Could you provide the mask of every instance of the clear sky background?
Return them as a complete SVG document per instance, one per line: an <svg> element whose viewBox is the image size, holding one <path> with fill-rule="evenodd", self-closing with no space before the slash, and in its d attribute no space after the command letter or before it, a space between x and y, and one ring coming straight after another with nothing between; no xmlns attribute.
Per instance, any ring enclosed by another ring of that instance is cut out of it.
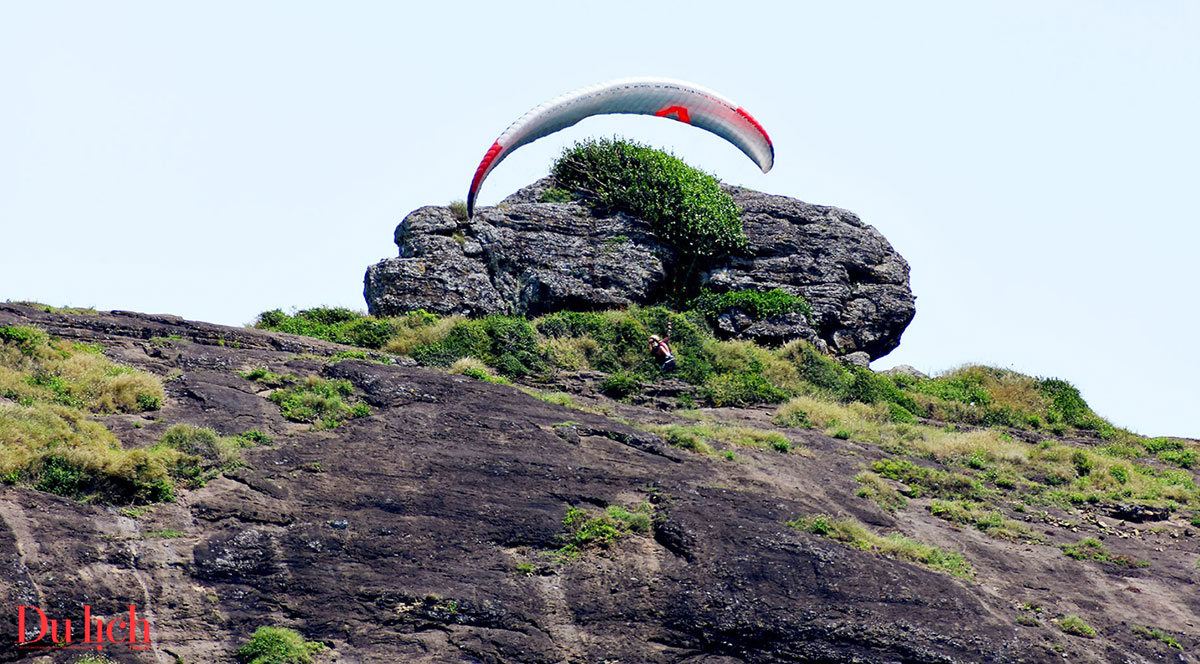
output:
<svg viewBox="0 0 1200 664"><path fill-rule="evenodd" d="M0 2L0 298L175 315L240 326L267 309L330 305L365 309L361 283L366 266L397 253L391 234L404 215L419 206L463 199L479 158L506 126L530 108L562 92L614 78L639 75L672 76L712 88L744 105L771 133L777 152L775 170L765 175L729 143L680 123L633 117L594 118L515 153L486 182L479 202L486 206L544 174L561 148L584 137L621 134L670 151L728 182L852 210L883 233L910 262L918 311L898 350L873 364L878 369L906 362L932 374L974 361L1072 381L1101 415L1143 434L1200 436L1200 324L1196 252L1200 242L1200 3L1190 1L806 2L405 3L395 2L39 2Z"/></svg>

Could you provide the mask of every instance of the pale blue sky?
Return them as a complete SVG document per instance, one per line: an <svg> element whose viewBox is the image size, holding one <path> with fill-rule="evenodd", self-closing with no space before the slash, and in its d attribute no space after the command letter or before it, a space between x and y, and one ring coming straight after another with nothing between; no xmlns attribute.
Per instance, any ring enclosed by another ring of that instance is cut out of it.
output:
<svg viewBox="0 0 1200 664"><path fill-rule="evenodd" d="M717 90L748 108L773 136L777 166L766 176L722 140L677 123L632 117L596 118L521 150L492 173L479 200L486 206L543 174L562 147L585 136L621 134L664 148L729 182L852 210L881 231L910 262L918 312L899 349L873 366L908 363L930 373L977 361L1072 381L1101 415L1141 433L1200 436L1196 297L1200 167L1200 4L1193 2L1005 2L582 3L206 2L0 2L0 298L166 313L240 326L265 309L333 305L363 309L362 277L367 265L394 254L393 228L411 209L463 198L476 165L495 137L523 112L558 93L613 78L641 75L680 77Z"/></svg>

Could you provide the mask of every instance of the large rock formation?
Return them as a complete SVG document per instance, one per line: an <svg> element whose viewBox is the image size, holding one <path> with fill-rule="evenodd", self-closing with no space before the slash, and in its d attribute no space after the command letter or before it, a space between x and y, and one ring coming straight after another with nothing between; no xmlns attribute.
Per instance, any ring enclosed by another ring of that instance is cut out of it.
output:
<svg viewBox="0 0 1200 664"><path fill-rule="evenodd" d="M579 202L544 203L539 198L553 182L549 177L520 190L495 207L481 209L470 222L458 221L448 207L427 206L412 212L397 227L394 238L401 255L370 266L365 277L365 296L372 315L391 315L419 308L441 314L545 313L563 309L596 309L661 302L674 256L672 250L660 243L645 222L627 215L597 216ZM750 244L745 255L730 257L700 276L703 285L716 291L781 289L804 298L812 305L813 319L797 313L756 321L736 308L722 313L717 322L719 334L771 344L802 337L839 355L864 354L873 359L893 350L914 313L914 298L908 284L909 266L880 233L849 211L735 187L725 187L743 210L743 224Z"/></svg>
<svg viewBox="0 0 1200 664"><path fill-rule="evenodd" d="M582 392L573 395L586 410L548 403L517 389L417 367L338 359L346 347L291 335L122 312L63 315L0 302L0 326L27 325L101 349L106 357L162 377L167 392L160 412L96 416L127 448L153 447L175 423L207 427L223 435L259 430L275 442L240 450L245 463L195 489L181 488L175 501L134 509L83 503L0 481L0 662L75 663L79 650L23 650L16 645L18 605L38 607L54 619L72 619L78 648L83 605L107 622L134 605L153 635L145 652L111 644L102 654L122 664L237 664L233 652L260 625L287 626L327 645L318 664L592 663L699 664L1034 662L1194 662L1200 613L1198 541L1183 509L1154 525L1116 522L1085 502L1073 516L1052 505L1005 513L1028 521L1031 541L1004 540L933 516L926 496L892 511L860 495L859 472L890 454L874 444L831 438L818 429L774 428L760 408L710 411L729 427L771 427L804 453L712 442L718 452L736 453L736 463L671 446L639 426L695 420ZM262 386L239 373L255 366L275 373L346 380L372 413L329 430L287 420ZM788 527L788 520L819 514L854 517L881 533L900 532L966 557L976 573L965 580ZM564 517L572 507L596 517L610 504L632 508L645 504L654 516L649 526L569 559L557 555L567 536ZM1150 567L1069 559L1056 545L1101 537L1109 550ZM1077 613L1097 630L1093 638L1068 635L1049 620ZM1166 630L1186 651L1137 636L1134 624ZM18 408L0 395L0 415Z"/></svg>

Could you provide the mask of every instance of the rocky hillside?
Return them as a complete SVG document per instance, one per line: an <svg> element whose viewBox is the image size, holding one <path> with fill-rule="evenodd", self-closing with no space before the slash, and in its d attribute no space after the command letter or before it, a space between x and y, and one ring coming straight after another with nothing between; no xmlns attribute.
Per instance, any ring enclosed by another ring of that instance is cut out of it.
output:
<svg viewBox="0 0 1200 664"><path fill-rule="evenodd" d="M658 240L646 222L622 213L601 216L582 203L543 201L556 182L548 177L517 192L495 207L481 208L472 220L459 219L449 207L427 206L410 213L395 230L400 255L369 267L365 279L365 296L372 315L387 316L420 309L439 314L487 315L495 313L537 315L563 310L596 310L662 301L674 252ZM749 246L744 254L725 258L701 274L701 286L718 292L779 289L805 298L812 306L812 319L797 312L757 321L734 308L722 315L718 328L723 335L772 345L799 337L837 355L863 354L863 363L894 350L915 312L908 265L880 233L847 210L726 186L740 210Z"/></svg>
<svg viewBox="0 0 1200 664"><path fill-rule="evenodd" d="M929 420L902 425L877 420L878 409L848 405L675 410L668 380L633 404L598 396L587 373L558 372L549 384L504 386L304 337L122 312L64 313L0 303L0 328L39 330L111 362L161 379L162 401L139 397L137 408L88 416L111 431L121 448L159 452L180 423L214 432L217 441L243 440L219 466L178 485L171 501L78 501L36 488L14 472L0 488L0 604L39 606L51 617L79 618L84 603L97 615L120 616L131 603L152 627L153 646L143 653L110 646L103 653L118 662L235 662L234 650L262 626L287 627L320 644L317 662L659 663L718 664L784 662L1194 662L1200 643L1200 536L1192 463L1196 440L1131 441L1123 451L1086 430L982 429ZM80 652L17 649L15 610L6 608L0 661L69 662ZM305 417L287 395L296 386L334 385L348 410L334 418L330 396L310 401L325 417ZM0 417L19 418L37 395L18 385L0 400ZM29 388L59 389L35 377Z"/></svg>

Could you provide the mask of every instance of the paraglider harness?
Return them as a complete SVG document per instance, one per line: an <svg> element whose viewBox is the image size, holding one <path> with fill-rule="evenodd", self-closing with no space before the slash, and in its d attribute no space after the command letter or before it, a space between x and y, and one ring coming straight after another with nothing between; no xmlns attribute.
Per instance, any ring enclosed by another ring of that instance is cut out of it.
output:
<svg viewBox="0 0 1200 664"><path fill-rule="evenodd" d="M675 371L675 358L668 343L671 335L671 324L668 320L667 333L665 338L659 339L656 334L651 336L650 343L650 349L652 354L661 361L660 370L665 373L669 373Z"/></svg>

